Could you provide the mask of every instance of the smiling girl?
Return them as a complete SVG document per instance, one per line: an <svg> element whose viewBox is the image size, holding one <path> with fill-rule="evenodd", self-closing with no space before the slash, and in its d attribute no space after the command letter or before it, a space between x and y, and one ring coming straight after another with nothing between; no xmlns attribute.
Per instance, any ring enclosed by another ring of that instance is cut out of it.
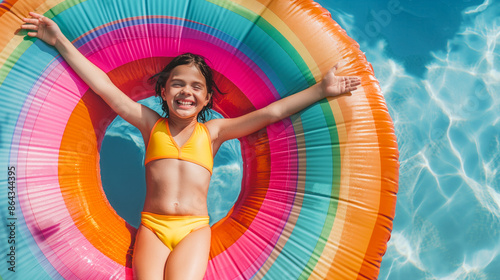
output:
<svg viewBox="0 0 500 280"><path fill-rule="evenodd" d="M335 76L336 66L329 70L321 82L305 90L272 103L266 107L236 118L211 120L206 122L206 114L211 107L214 94L220 92L214 82L211 70L202 57L192 54L183 54L173 59L162 71L152 78L157 79L155 89L157 95L162 99L165 118L151 109L132 100L115 86L105 73L85 58L62 33L55 22L39 14L31 12L31 18L25 18L22 28L28 30L28 35L40 39L56 48L76 73L121 117L139 129L146 144L145 166L146 174L146 196L141 219L141 223L136 236L132 266L135 279L202 279L207 267L211 236L207 206L207 194L213 166L213 158L224 141L245 136L302 110L323 98L336 96L355 90L360 83L360 79L355 77Z"/></svg>

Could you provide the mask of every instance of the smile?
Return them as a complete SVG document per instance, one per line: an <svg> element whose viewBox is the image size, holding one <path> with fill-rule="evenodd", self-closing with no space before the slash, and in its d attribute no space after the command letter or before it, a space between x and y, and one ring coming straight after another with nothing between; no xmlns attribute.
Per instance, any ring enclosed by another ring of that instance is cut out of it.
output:
<svg viewBox="0 0 500 280"><path fill-rule="evenodd" d="M180 105L191 106L195 104L193 101L177 100L176 103Z"/></svg>

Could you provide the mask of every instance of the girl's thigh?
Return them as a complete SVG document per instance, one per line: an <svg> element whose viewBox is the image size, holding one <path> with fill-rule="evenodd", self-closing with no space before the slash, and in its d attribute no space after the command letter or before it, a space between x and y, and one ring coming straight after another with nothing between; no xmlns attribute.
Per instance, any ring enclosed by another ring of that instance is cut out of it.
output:
<svg viewBox="0 0 500 280"><path fill-rule="evenodd" d="M153 232L142 225L140 225L136 237L132 264L134 276L134 279L141 280L143 279L147 280L164 279L164 272L166 261L170 253L170 251L163 243Z"/></svg>
<svg viewBox="0 0 500 280"><path fill-rule="evenodd" d="M210 249L211 235L211 228L207 226L194 231L187 235L174 249L168 258L165 268L165 275L167 280L188 279L202 279L205 273L207 267Z"/></svg>

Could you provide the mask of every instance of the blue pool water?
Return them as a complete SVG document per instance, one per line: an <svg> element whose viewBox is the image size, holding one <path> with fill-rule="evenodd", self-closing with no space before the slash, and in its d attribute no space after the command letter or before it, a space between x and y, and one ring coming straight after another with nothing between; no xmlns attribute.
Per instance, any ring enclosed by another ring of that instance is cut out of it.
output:
<svg viewBox="0 0 500 280"><path fill-rule="evenodd" d="M379 279L500 279L500 51L500 1L488 0L439 1L421 0L393 0L383 1L363 0L355 1L317 1L331 11L334 19L358 42L373 66L382 88L394 123L400 151L400 183L392 236L382 262ZM137 151L144 148L140 134L117 119L109 129L104 141L101 156L101 167L107 166L106 162L119 151L124 160L113 161L113 170L102 170L103 184L109 200L133 198L128 207L112 206L133 225L137 226L142 205L136 198L143 196L144 174ZM224 216L237 198L242 169L238 142L230 142L216 157L217 172L212 181L209 197L212 222ZM131 184L139 187L113 193L113 184ZM157 106L154 100L145 100L150 106Z"/></svg>

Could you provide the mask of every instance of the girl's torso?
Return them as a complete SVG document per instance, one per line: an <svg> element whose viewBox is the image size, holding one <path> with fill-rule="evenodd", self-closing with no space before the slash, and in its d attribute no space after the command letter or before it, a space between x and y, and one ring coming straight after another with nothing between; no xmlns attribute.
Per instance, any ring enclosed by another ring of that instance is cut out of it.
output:
<svg viewBox="0 0 500 280"><path fill-rule="evenodd" d="M164 118L160 118L152 129L147 138L145 136L146 150L145 166L146 170L146 197L143 211L167 215L208 215L206 201L213 164L212 141L208 130L202 123L196 123L189 133L184 132L173 136L170 131L168 120Z"/></svg>

